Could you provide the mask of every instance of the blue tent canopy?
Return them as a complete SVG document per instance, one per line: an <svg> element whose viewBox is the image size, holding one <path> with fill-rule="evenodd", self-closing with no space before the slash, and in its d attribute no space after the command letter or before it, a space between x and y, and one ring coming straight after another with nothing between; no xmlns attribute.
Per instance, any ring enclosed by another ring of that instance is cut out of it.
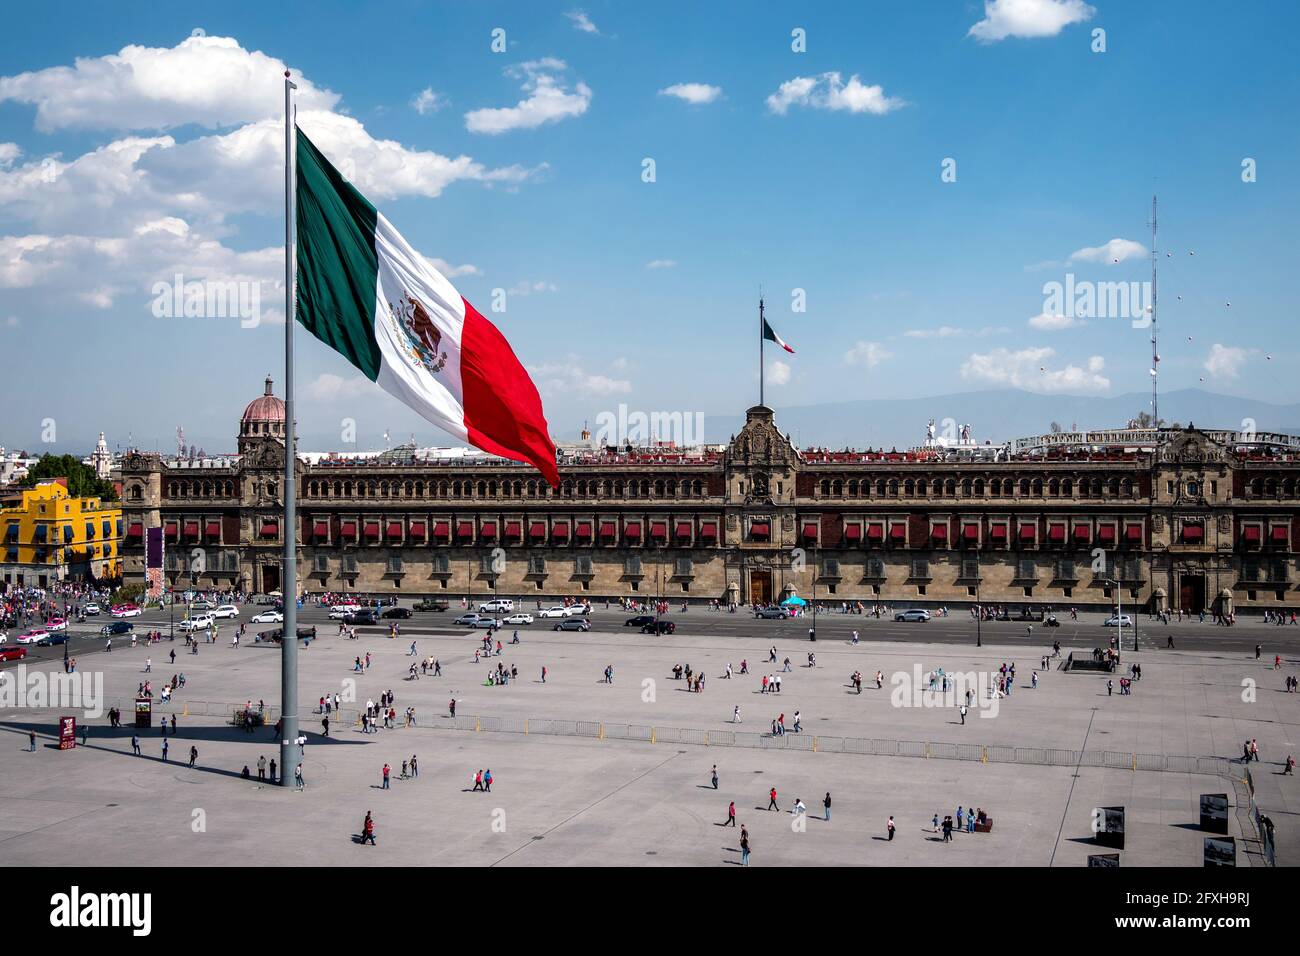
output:
<svg viewBox="0 0 1300 956"><path fill-rule="evenodd" d="M780 603L784 606L805 606L807 602L796 595L791 595Z"/></svg>

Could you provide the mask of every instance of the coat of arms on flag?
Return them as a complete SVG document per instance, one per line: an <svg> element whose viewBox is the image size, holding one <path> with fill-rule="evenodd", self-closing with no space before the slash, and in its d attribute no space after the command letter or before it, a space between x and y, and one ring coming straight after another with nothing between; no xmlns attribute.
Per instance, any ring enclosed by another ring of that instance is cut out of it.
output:
<svg viewBox="0 0 1300 956"><path fill-rule="evenodd" d="M413 365L422 366L433 375L440 372L447 363L447 351L439 352L442 334L432 321L420 300L408 294L403 294L397 307L388 302L390 318L397 330L404 335L409 345L408 357Z"/></svg>

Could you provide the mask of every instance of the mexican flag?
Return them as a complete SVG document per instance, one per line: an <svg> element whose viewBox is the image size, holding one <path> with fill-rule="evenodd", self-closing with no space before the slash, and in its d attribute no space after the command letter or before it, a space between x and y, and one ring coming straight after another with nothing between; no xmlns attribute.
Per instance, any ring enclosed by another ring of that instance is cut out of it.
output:
<svg viewBox="0 0 1300 956"><path fill-rule="evenodd" d="M556 457L537 389L503 335L399 234L390 222L335 169L300 129L296 129L297 320L319 339L344 356L370 380L433 423L463 441L496 455L534 465L553 486L559 484Z"/></svg>
<svg viewBox="0 0 1300 956"><path fill-rule="evenodd" d="M763 320L763 339L773 342L789 353L794 354L795 350L779 337L764 318Z"/></svg>

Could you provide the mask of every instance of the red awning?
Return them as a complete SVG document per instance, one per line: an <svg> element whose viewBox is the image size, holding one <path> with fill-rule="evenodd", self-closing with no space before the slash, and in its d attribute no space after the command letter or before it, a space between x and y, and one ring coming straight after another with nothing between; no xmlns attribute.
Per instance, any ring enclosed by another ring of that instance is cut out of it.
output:
<svg viewBox="0 0 1300 956"><path fill-rule="evenodd" d="M142 522L132 522L128 525L127 536L130 537L141 537L143 534L143 527Z"/></svg>
<svg viewBox="0 0 1300 956"><path fill-rule="evenodd" d="M1048 531L1048 539L1052 542L1064 542L1066 535L1066 529L1064 524L1050 524Z"/></svg>
<svg viewBox="0 0 1300 956"><path fill-rule="evenodd" d="M268 537L273 537L277 535L279 531L278 522L272 521L264 521L261 526L260 532L261 536Z"/></svg>
<svg viewBox="0 0 1300 956"><path fill-rule="evenodd" d="M396 538L400 539L402 536L402 526L401 522L395 521L388 522L386 531L387 537L391 539Z"/></svg>
<svg viewBox="0 0 1300 956"><path fill-rule="evenodd" d="M650 523L650 534L652 538L663 539L667 537L667 522L663 522L655 521Z"/></svg>
<svg viewBox="0 0 1300 956"><path fill-rule="evenodd" d="M1037 529L1035 525L1027 524L1023 524L1019 526L1019 538L1023 541L1032 541L1036 539Z"/></svg>
<svg viewBox="0 0 1300 956"><path fill-rule="evenodd" d="M808 539L817 539L819 530L818 524L814 522L805 522L802 527L802 536Z"/></svg>
<svg viewBox="0 0 1300 956"><path fill-rule="evenodd" d="M409 535L412 539L424 540L425 536L425 521L413 521L410 526Z"/></svg>
<svg viewBox="0 0 1300 956"><path fill-rule="evenodd" d="M1116 530L1114 525L1105 524L1098 527L1098 537L1100 541L1106 542L1113 541L1115 537Z"/></svg>
<svg viewBox="0 0 1300 956"><path fill-rule="evenodd" d="M947 535L948 529L947 525L932 525L931 530L931 535L934 540L947 540Z"/></svg>
<svg viewBox="0 0 1300 956"><path fill-rule="evenodd" d="M614 522L601 522L599 529L600 537L605 538L613 538L616 534L616 530ZM581 533L584 526L580 524L579 529Z"/></svg>
<svg viewBox="0 0 1300 956"><path fill-rule="evenodd" d="M1199 525L1190 525L1183 525L1182 532L1182 537L1184 541L1191 542L1198 542L1202 540L1204 535L1204 529Z"/></svg>
<svg viewBox="0 0 1300 956"><path fill-rule="evenodd" d="M363 523L363 535L367 538L379 538L379 521L368 521Z"/></svg>
<svg viewBox="0 0 1300 956"><path fill-rule="evenodd" d="M972 541L978 540L980 530L978 524L968 523L963 526L963 536L965 540Z"/></svg>
<svg viewBox="0 0 1300 956"><path fill-rule="evenodd" d="M700 538L705 539L714 540L717 536L717 531L716 524L712 522L702 522L700 530Z"/></svg>
<svg viewBox="0 0 1300 956"><path fill-rule="evenodd" d="M220 521L215 521L211 520L206 523L206 535L210 537L220 537L221 531L221 525Z"/></svg>
<svg viewBox="0 0 1300 956"><path fill-rule="evenodd" d="M164 532L167 537L175 537L178 533L178 523L174 521L169 521L164 523Z"/></svg>
<svg viewBox="0 0 1300 956"><path fill-rule="evenodd" d="M692 526L690 522L684 521L678 521L675 526L675 536L679 538L686 539L690 538L692 533Z"/></svg>
<svg viewBox="0 0 1300 956"><path fill-rule="evenodd" d="M456 534L458 538L473 538L473 523L469 521L461 521L457 523Z"/></svg>
<svg viewBox="0 0 1300 956"><path fill-rule="evenodd" d="M522 522L510 521L505 523L505 533L507 537L519 539L522 535Z"/></svg>
<svg viewBox="0 0 1300 956"><path fill-rule="evenodd" d="M530 523L529 530L529 537L536 539L541 539L546 537L546 526L544 522L539 521Z"/></svg>
<svg viewBox="0 0 1300 956"><path fill-rule="evenodd" d="M553 537L558 540L563 540L568 538L569 534L569 527L567 522L558 522L553 525L552 533Z"/></svg>
<svg viewBox="0 0 1300 956"><path fill-rule="evenodd" d="M891 539L899 541L905 540L907 531L906 526L902 524L894 524L890 530L890 535Z"/></svg>
<svg viewBox="0 0 1300 956"><path fill-rule="evenodd" d="M624 527L624 536L629 539L639 539L641 536L641 526L639 522L627 522ZM603 525L602 527L602 536L603 534Z"/></svg>
<svg viewBox="0 0 1300 956"><path fill-rule="evenodd" d="M575 523L575 536L580 539L591 540L593 527L592 522L580 522ZM613 532L612 523L609 527L609 535L612 536Z"/></svg>
<svg viewBox="0 0 1300 956"><path fill-rule="evenodd" d="M1006 524L993 524L990 528L990 535L993 540L1006 540L1008 531Z"/></svg>
<svg viewBox="0 0 1300 956"><path fill-rule="evenodd" d="M1271 530L1271 539L1276 542L1286 542L1289 537L1288 528L1284 526L1274 526Z"/></svg>
<svg viewBox="0 0 1300 956"><path fill-rule="evenodd" d="M756 536L766 536L770 535L770 524L767 522L755 522L751 524L751 535Z"/></svg>
<svg viewBox="0 0 1300 956"><path fill-rule="evenodd" d="M879 540L883 538L884 530L883 525L878 523L872 523L867 526L867 537L871 540ZM861 527L855 524L845 526L845 538L851 540L858 540L861 535Z"/></svg>
<svg viewBox="0 0 1300 956"><path fill-rule="evenodd" d="M1141 542L1143 538L1143 527L1140 525L1127 525L1125 531L1126 540L1130 542ZM1198 540L1202 530L1197 526Z"/></svg>
<svg viewBox="0 0 1300 956"><path fill-rule="evenodd" d="M450 535L450 522L444 521L436 521L433 526L433 536L438 539L447 539Z"/></svg>
<svg viewBox="0 0 1300 956"><path fill-rule="evenodd" d="M1261 540L1261 528L1256 525L1248 525L1243 528L1243 539L1248 542L1257 542Z"/></svg>
<svg viewBox="0 0 1300 956"><path fill-rule="evenodd" d="M324 538L328 537L329 526L328 521L315 521L313 527L313 536L317 538Z"/></svg>
<svg viewBox="0 0 1300 956"><path fill-rule="evenodd" d="M1077 525L1074 529L1074 536L1076 540L1085 542L1090 539L1090 528L1085 525Z"/></svg>
<svg viewBox="0 0 1300 956"><path fill-rule="evenodd" d="M184 522L184 535L188 537L197 537L199 534L199 522L188 520Z"/></svg>
<svg viewBox="0 0 1300 956"><path fill-rule="evenodd" d="M340 527L340 536L343 537L355 538L357 531L357 523L354 521L342 521Z"/></svg>
<svg viewBox="0 0 1300 956"><path fill-rule="evenodd" d="M480 537L486 539L494 539L497 534L497 529L496 522L492 521L483 521L480 527Z"/></svg>

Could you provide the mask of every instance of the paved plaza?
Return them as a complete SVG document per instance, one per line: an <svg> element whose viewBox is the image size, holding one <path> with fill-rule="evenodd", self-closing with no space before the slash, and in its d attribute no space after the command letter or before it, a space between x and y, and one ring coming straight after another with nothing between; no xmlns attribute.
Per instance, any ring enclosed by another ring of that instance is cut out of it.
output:
<svg viewBox="0 0 1300 956"><path fill-rule="evenodd" d="M625 615L598 609L590 633L556 633L538 621L498 656L474 662L483 635L450 627L450 615L416 617L392 640L383 628L367 628L352 642L311 609L321 637L299 652L306 791L287 790L240 778L241 768L280 756L270 728L248 734L230 724L232 709L247 700L278 703L279 647L251 643L230 647L231 627L193 656L181 641L81 655L79 672L104 674L105 696L126 714L138 682L184 672L187 685L154 715L177 713L179 737L142 732L142 757L131 755L132 728L109 731L105 717L90 721L89 746L61 753L55 741L57 710L5 710L0 731L0 790L9 811L0 822L0 861L9 864L293 864L726 865L739 863L738 832L722 827L730 800L752 836L753 865L979 865L1080 866L1100 848L1090 838L1093 807L1127 807L1126 865L1200 866L1199 794L1228 793L1231 834L1253 838L1236 762L1228 775L1132 769L1132 754L1237 758L1245 739L1257 738L1263 760L1250 766L1261 806L1278 824L1278 863L1296 862L1295 778L1280 775L1285 756L1295 751L1297 696L1282 689L1296 662L1255 661L1253 630L1234 651L1143 649L1133 656L1145 672L1131 695L1107 694L1105 676L1040 668L1051 639L974 645L910 641L863 625L863 640L776 638L778 664L768 663L768 621L709 634L709 611L675 615L679 633L658 639L620 627ZM976 673L982 701L962 723L955 706L937 706L925 677L940 666L948 673ZM985 808L995 822L990 834L959 834L946 846L930 828L933 815L955 814L957 806ZM356 709L391 689L399 720L414 706L417 726L362 734ZM992 710L986 686L1002 662L1016 664L1016 688ZM315 701L327 693L349 694L356 691L324 739ZM1047 751L1107 754L1106 766L1045 765ZM898 742L900 757L838 752L844 741ZM408 667L428 656L439 659L444 676L409 680ZM708 675L702 692L692 693L671 672L679 664ZM367 809L376 817L377 847L355 842ZM519 673L506 687L485 682L499 662ZM491 768L492 794L472 792L473 773ZM1001 759L943 759L954 745ZM780 672L782 692L762 694L760 676ZM419 778L399 779L402 761L418 754ZM777 715L785 714L786 739L767 740ZM802 822L787 812L797 797L809 808ZM61 672L57 655L28 667ZM381 791L381 767L392 765L392 788ZM825 792L833 797L832 821L821 820ZM370 669L356 675L353 660L370 653ZM860 695L849 684L854 670L866 678ZM898 826L894 841L883 838L890 814ZM35 754L26 751L31 728L40 735ZM764 810L774 786L781 812ZM196 768L186 768L190 746L200 750ZM169 740L170 763L160 761L162 740Z"/></svg>

